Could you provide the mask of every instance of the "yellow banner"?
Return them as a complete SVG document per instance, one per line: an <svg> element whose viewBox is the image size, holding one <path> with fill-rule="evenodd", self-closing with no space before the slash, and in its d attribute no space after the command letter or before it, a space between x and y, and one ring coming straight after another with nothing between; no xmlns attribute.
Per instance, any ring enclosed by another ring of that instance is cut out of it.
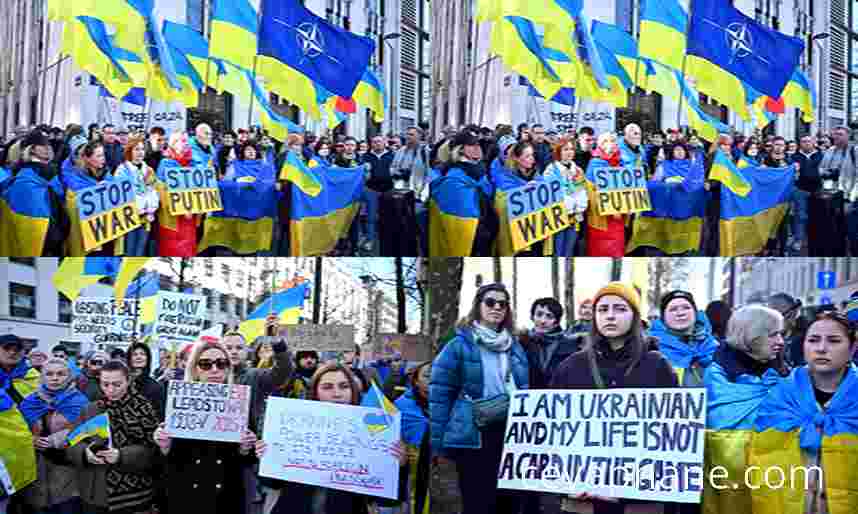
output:
<svg viewBox="0 0 858 514"><path fill-rule="evenodd" d="M78 190L75 194L79 215L84 248L87 253L134 230L141 226L141 221L137 212L133 185L128 179L114 181L105 181L95 186Z"/></svg>
<svg viewBox="0 0 858 514"><path fill-rule="evenodd" d="M646 178L643 170L623 167L602 167L594 170L594 183L597 189L597 198L596 211L601 215L625 214L648 211L652 209L649 192L646 186Z"/></svg>
<svg viewBox="0 0 858 514"><path fill-rule="evenodd" d="M195 189L176 191L170 191L167 195L169 212L175 216L186 214L200 214L219 211L223 210L219 189L215 188L206 188L204 189Z"/></svg>
<svg viewBox="0 0 858 514"><path fill-rule="evenodd" d="M514 250L517 252L539 241L546 239L559 232L570 227L569 218L562 202L558 202L510 221L510 225Z"/></svg>

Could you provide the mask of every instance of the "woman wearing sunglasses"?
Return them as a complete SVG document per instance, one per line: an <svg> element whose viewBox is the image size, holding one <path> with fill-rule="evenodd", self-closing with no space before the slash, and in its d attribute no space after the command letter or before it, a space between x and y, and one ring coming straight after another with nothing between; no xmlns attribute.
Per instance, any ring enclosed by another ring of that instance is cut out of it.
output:
<svg viewBox="0 0 858 514"><path fill-rule="evenodd" d="M166 460L167 513L196 512L231 514L244 511L245 496L243 468L255 461L251 451L257 439L252 431L246 428L239 444L234 443L172 438L163 422L154 433L154 438ZM192 348L185 376L185 381L223 384L232 382L232 365L225 348L220 343L200 342Z"/></svg>
<svg viewBox="0 0 858 514"><path fill-rule="evenodd" d="M748 481L755 486L751 492L753 512L763 514L850 514L858 511L858 495L855 490L858 473L858 371L851 361L858 349L854 329L842 313L830 312L822 314L809 326L804 339L804 355L807 365L795 369L791 375L775 387L759 407L749 448L749 465L760 466ZM805 473L793 473L796 468ZM770 471L777 468L783 473Z"/></svg>
<svg viewBox="0 0 858 514"><path fill-rule="evenodd" d="M497 489L497 470L500 464L510 393L515 390L528 388L529 364L524 350L513 334L513 315L510 305L510 296L503 284L489 284L478 289L469 314L457 324L455 337L447 343L432 367L429 395L432 451L437 463L449 458L456 463L463 502L463 514L474 514L488 512L503 514L519 512L520 493Z"/></svg>

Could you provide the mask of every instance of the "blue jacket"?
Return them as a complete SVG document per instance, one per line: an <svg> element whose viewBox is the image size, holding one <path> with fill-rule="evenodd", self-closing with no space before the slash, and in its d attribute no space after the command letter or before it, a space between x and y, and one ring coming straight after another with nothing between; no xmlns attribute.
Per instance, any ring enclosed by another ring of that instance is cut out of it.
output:
<svg viewBox="0 0 858 514"><path fill-rule="evenodd" d="M431 435L431 446L434 455L442 455L451 448L481 449L481 435L473 420L472 405L471 400L482 398L483 386L483 373L480 352L471 330L457 329L455 337L446 344L433 363L429 394L429 400ZM529 367L527 357L523 348L515 337L510 352L511 375L519 389L527 389L529 385Z"/></svg>

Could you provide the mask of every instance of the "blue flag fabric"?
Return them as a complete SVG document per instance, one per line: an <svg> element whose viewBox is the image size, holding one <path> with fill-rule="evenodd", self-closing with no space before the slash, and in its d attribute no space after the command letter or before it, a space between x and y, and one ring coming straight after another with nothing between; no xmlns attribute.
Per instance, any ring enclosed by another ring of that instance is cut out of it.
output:
<svg viewBox="0 0 858 514"><path fill-rule="evenodd" d="M788 36L766 27L740 12L726 0L694 0L686 53L698 56L725 70L762 93L776 99L780 96L796 69L805 46L800 38Z"/></svg>
<svg viewBox="0 0 858 514"><path fill-rule="evenodd" d="M296 0L263 0L258 47L258 53L276 59L303 74L329 91L345 98L350 98L368 66L375 44L370 38L358 36L333 25L304 7Z"/></svg>

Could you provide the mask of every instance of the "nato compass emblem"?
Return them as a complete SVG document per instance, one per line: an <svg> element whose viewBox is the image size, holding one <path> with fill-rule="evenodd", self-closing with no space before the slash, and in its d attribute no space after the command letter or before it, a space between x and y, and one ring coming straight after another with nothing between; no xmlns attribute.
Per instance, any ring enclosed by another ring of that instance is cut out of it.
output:
<svg viewBox="0 0 858 514"><path fill-rule="evenodd" d="M757 59L768 65L769 61L753 52L753 37L746 24L738 22L732 23L725 28L709 20L704 20L709 24L720 30L723 30L727 46L730 50L731 54L730 65L736 61L750 56Z"/></svg>
<svg viewBox="0 0 858 514"><path fill-rule="evenodd" d="M325 42L323 36L316 23L308 22L301 23L296 27L292 26L281 20L275 19L274 21L283 25L295 31L297 44L305 58L311 60L321 56L329 59L335 63L340 64L340 61L325 53Z"/></svg>

